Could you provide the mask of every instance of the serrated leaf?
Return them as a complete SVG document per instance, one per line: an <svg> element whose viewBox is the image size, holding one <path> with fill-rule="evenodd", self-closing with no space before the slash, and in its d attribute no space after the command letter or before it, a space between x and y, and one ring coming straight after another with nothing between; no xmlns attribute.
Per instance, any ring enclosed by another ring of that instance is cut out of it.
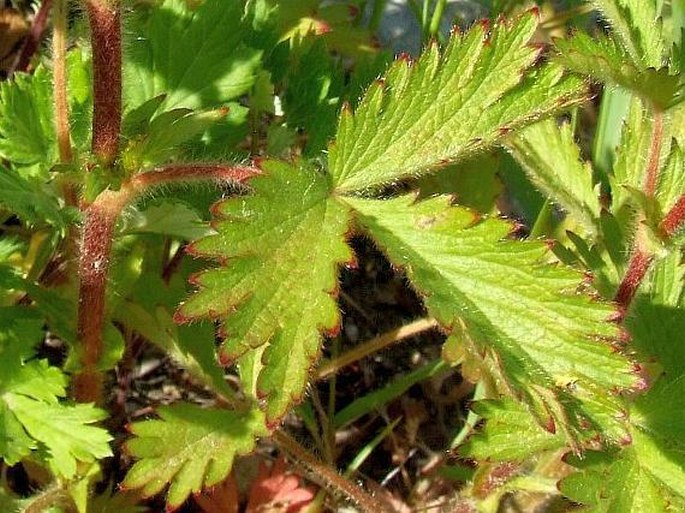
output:
<svg viewBox="0 0 685 513"><path fill-rule="evenodd" d="M662 170L659 175L659 181L657 193L657 197L662 213L666 213L674 206L677 201L685 192L685 156L677 141L673 140L671 147L671 152Z"/></svg>
<svg viewBox="0 0 685 513"><path fill-rule="evenodd" d="M638 61L634 61L619 43L605 36L592 37L582 31L570 38L556 40L556 47L559 53L554 59L572 71L589 76L598 81L621 86L636 93L659 108L664 109L682 101L682 83L679 76L671 74L666 67L647 68Z"/></svg>
<svg viewBox="0 0 685 513"><path fill-rule="evenodd" d="M473 403L471 410L487 420L483 430L470 438L459 450L460 454L480 460L501 461L524 460L542 451L556 450L564 447L565 441L561 433L551 433L543 429L535 421L527 407L523 404L510 399L496 400L484 400Z"/></svg>
<svg viewBox="0 0 685 513"><path fill-rule="evenodd" d="M640 62L646 67L661 68L665 46L662 37L662 23L658 16L657 0L592 0L592 4L608 19L612 26L620 43L624 46L634 62Z"/></svg>
<svg viewBox="0 0 685 513"><path fill-rule="evenodd" d="M557 66L545 66L533 76L522 77L539 56L539 50L528 44L537 26L537 15L532 10L511 23L499 21L491 28L485 24L477 24L465 34L453 36L442 54L435 44L428 47L415 64L401 58L391 66L384 79L373 84L353 114L347 109L341 114L336 140L329 149L329 166L337 191L355 191L378 186L410 176L417 176L447 161L457 160L494 144L508 132L580 101L585 95L583 82L574 77L563 77Z"/></svg>
<svg viewBox="0 0 685 513"><path fill-rule="evenodd" d="M590 234L597 233L600 211L598 192L594 189L592 171L590 164L581 162L579 146L575 143L571 126L567 122L560 126L553 120L546 120L525 129L511 139L509 145L515 157L522 166L535 186L555 201Z"/></svg>
<svg viewBox="0 0 685 513"><path fill-rule="evenodd" d="M89 404L68 405L47 403L34 400L26 396L17 394L5 394L5 401L29 435L47 447L49 452L48 464L54 472L68 478L73 477L77 469L77 461L93 462L113 455L108 444L112 439L105 429L88 425L107 419L107 413Z"/></svg>
<svg viewBox="0 0 685 513"><path fill-rule="evenodd" d="M228 109L220 109L208 111L194 112L189 109L179 108L164 112L154 117L146 128L145 134L131 141L125 150L123 157L125 166L133 172L167 162L174 156L179 153L179 147L193 138L202 134L209 128L228 114Z"/></svg>
<svg viewBox="0 0 685 513"><path fill-rule="evenodd" d="M192 8L183 0L166 0L147 11L141 10L131 22L138 38L128 42L128 60L125 70L124 98L127 102L127 109L137 107L160 94L167 93L162 110L167 111L176 108L198 109L223 103L247 92L252 85L259 65L260 52L248 47L243 42L248 28L242 23L244 1L226 2L222 0L207 0Z"/></svg>
<svg viewBox="0 0 685 513"><path fill-rule="evenodd" d="M639 99L634 98L623 128L620 145L617 150L617 157L610 180L612 192L612 213L619 222L619 226L624 230L631 225L630 220L634 217L635 205L630 189L639 190L644 190L647 166L651 152L654 128L654 115L647 109L643 105ZM670 146L662 143L659 165L660 170L666 161ZM666 125L663 130L664 134L668 134L669 130Z"/></svg>
<svg viewBox="0 0 685 513"><path fill-rule="evenodd" d="M6 168L0 165L0 204L8 208L25 222L30 225L41 226L45 223L51 224L57 227L65 227L67 222L61 210L58 200L36 182L23 177L15 171Z"/></svg>
<svg viewBox="0 0 685 513"><path fill-rule="evenodd" d="M622 355L614 353L605 340L618 336L617 328L607 321L613 310L611 306L592 300L578 291L580 277L578 273L557 265L544 264L547 247L541 243L503 240L512 229L511 225L496 219L481 220L467 209L449 206L446 198L437 198L413 204L411 196L385 201L345 198L358 213L357 221L387 254L393 264L404 267L413 285L424 297L428 310L444 327L471 339L486 352L493 351L495 364L501 366L504 380L533 406L540 417L551 418L561 429L568 429L576 412L568 405L563 395L575 393L594 406L584 412L600 425L620 412L617 404L604 399L607 390L637 386L637 380L630 362Z"/></svg>
<svg viewBox="0 0 685 513"><path fill-rule="evenodd" d="M15 74L13 80L0 82L0 157L19 164L33 164L40 163L51 165L57 157L53 122L51 82L49 74L44 67L40 66L33 75Z"/></svg>
<svg viewBox="0 0 685 513"><path fill-rule="evenodd" d="M44 360L29 359L33 354L33 346L42 336L43 320L27 309L10 308L0 310L0 422L0 454L8 463L12 464L29 455L31 451L42 448L50 468L57 474L69 478L75 474L77 461L90 462L112 455L108 444L111 438L105 429L88 425L106 418L106 413L90 405L65 405L58 400L66 395L67 378L59 369L51 366Z"/></svg>
<svg viewBox="0 0 685 513"><path fill-rule="evenodd" d="M194 405L179 404L169 407L161 407L158 412L161 419L133 423L130 429L135 437L127 442L127 451L138 460L126 475L122 487L127 488L140 488L145 496L155 495L169 485L167 496L167 504L173 508L180 506L190 494L199 492L202 488L214 485L225 479L231 469L235 457L251 452L254 448L256 438L268 435L262 412L256 408L245 411L235 411L204 409Z"/></svg>
<svg viewBox="0 0 685 513"><path fill-rule="evenodd" d="M265 175L252 180L254 194L221 202L214 210L219 218L215 226L218 234L192 244L194 253L226 261L226 267L203 272L194 279L200 290L179 308L178 319L186 321L202 317L222 319L225 336L221 349L221 360L226 363L245 357L240 363L242 377L249 383L255 380L245 378L259 361L264 367L256 370L256 394L267 396L267 419L271 423L280 418L291 403L302 395L310 367L319 351L322 332L337 330L340 321L337 306L332 296L338 287L336 266L351 259L351 251L344 241L349 219L348 210L330 197L331 187L327 177L309 168L295 168L283 163L272 161L262 164Z"/></svg>
<svg viewBox="0 0 685 513"><path fill-rule="evenodd" d="M684 407L685 379L681 378L671 383L663 379L638 400L635 408L631 411L630 444L621 450L608 453L590 454L586 460L572 459L568 462L579 468L580 472L570 476L561 482L561 489L564 494L577 501L591 506L593 511L604 512L629 513L681 511L685 508L685 446L682 442L682 431L685 427Z"/></svg>

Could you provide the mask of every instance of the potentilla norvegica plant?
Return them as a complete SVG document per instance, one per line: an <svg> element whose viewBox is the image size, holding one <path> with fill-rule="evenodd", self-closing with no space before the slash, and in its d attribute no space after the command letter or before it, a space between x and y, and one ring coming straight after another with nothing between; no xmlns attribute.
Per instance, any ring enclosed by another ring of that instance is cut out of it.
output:
<svg viewBox="0 0 685 513"><path fill-rule="evenodd" d="M508 500L521 508L629 512L685 511L685 349L685 307L682 227L685 222L685 184L682 29L685 25L682 4L648 0L596 0L559 13L516 5L527 2L491 2L493 18L441 37L439 29L445 1L414 3L427 43L420 56L387 62L370 36L382 18L384 2L183 1L55 0L41 4L37 22L51 9L51 51L34 56L31 73L17 72L0 85L0 201L3 225L0 241L0 452L5 468L22 469L34 487L31 495L3 476L2 511L145 511L145 499L162 493L169 511L181 507L192 494L216 492L198 503L203 511L238 511L229 475L235 462L269 439L322 490L367 512L393 509L376 486L363 487L351 475L368 455L357 454L344 475L335 471L335 432L442 369L453 368L476 387L469 413L440 466L443 479L452 479L454 495L445 498L444 511L497 511ZM446 337L441 358L336 411L306 399L315 382L403 335L381 337L321 363L321 351L340 340L342 312L337 302L342 268L356 265L351 241L361 236L376 246L421 298L428 317L404 328L411 333L437 326ZM210 403L179 402L153 408L145 419L126 419L125 405L111 399L143 341L161 349L214 397ZM496 212L501 178L511 199L534 214L529 238L513 235L518 226ZM607 30L594 35L583 31L541 45L552 26L596 12ZM283 418L296 413L321 445L324 461L289 433ZM48 338L68 344L68 359L50 364L39 347ZM323 497L290 490L279 497L324 509ZM369 453L399 424L396 420L364 447ZM600 110L596 123L579 115L593 100ZM543 194L542 208L524 200L535 189ZM593 138L591 145L578 146L578 134Z"/></svg>

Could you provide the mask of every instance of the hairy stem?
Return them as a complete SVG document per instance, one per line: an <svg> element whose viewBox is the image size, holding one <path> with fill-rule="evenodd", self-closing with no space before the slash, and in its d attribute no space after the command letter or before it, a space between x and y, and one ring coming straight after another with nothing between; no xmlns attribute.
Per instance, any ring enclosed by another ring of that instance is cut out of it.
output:
<svg viewBox="0 0 685 513"><path fill-rule="evenodd" d="M622 322L637 291L652 263L653 257L641 248L641 245L638 241L638 246L632 255L625 275L614 298L619 308L617 320Z"/></svg>
<svg viewBox="0 0 685 513"><path fill-rule="evenodd" d="M102 336L105 322L105 293L115 226L119 213L126 203L126 195L123 188L117 192L105 191L86 209L78 270L80 279L79 294L77 334L80 344L83 371L74 377L74 398L80 402L100 402L102 397L102 377L97 367L103 350Z"/></svg>
<svg viewBox="0 0 685 513"><path fill-rule="evenodd" d="M103 191L86 210L81 243L78 270L80 279L77 333L80 342L82 370L73 380L73 397L80 402L102 402L102 376L98 368L103 349L103 332L106 316L106 288L116 221L123 208L153 188L179 182L198 181L241 182L259 173L258 169L246 166L208 165L198 166L176 165L136 175L122 185L119 191Z"/></svg>
<svg viewBox="0 0 685 513"><path fill-rule="evenodd" d="M53 15L53 41L52 39L54 69L53 86L55 125L61 163L71 162L73 158L70 136L68 99L67 94L67 67L66 63L67 49L67 0L54 0Z"/></svg>
<svg viewBox="0 0 685 513"><path fill-rule="evenodd" d="M661 222L660 227L663 233L669 238L671 238L679 232L685 225L685 195L682 195Z"/></svg>
<svg viewBox="0 0 685 513"><path fill-rule="evenodd" d="M121 50L121 12L119 0L87 0L86 5L90 24L93 59L94 102L92 148L94 154L105 165L110 166L118 156L122 101L121 94L122 80L121 65L122 61Z"/></svg>
<svg viewBox="0 0 685 513"><path fill-rule="evenodd" d="M331 375L336 373L340 369L369 355L379 351L397 342L420 333L437 327L438 324L436 320L429 318L423 318L401 327L385 333L373 339L358 346L338 357L323 364L318 370L316 374L316 379L324 379Z"/></svg>
<svg viewBox="0 0 685 513"><path fill-rule="evenodd" d="M645 239L646 235L645 228L642 223L645 219L640 219L633 249L627 270L614 298L619 308L616 321L623 321L639 287L647 273L654 258L646 248ZM645 176L644 191L647 196L652 198L655 194L659 179L660 163L664 125L664 114L658 109L654 109L654 122L652 130L650 147Z"/></svg>
<svg viewBox="0 0 685 513"><path fill-rule="evenodd" d="M651 142L646 172L645 178L644 191L648 197L654 197L658 183L660 166L660 159L664 125L664 114L660 110L654 109L654 121L651 138Z"/></svg>
<svg viewBox="0 0 685 513"><path fill-rule="evenodd" d="M335 490L353 501L362 513L376 513L390 510L385 505L372 497L359 487L323 463L284 431L276 431L273 435L273 439L281 449L293 457L295 463L303 467L307 472L308 476L318 484Z"/></svg>

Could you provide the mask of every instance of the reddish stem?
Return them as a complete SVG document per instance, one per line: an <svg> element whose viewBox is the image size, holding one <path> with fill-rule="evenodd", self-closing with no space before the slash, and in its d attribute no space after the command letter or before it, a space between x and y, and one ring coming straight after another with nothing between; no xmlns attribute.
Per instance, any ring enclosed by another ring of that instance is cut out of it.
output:
<svg viewBox="0 0 685 513"><path fill-rule="evenodd" d="M261 172L257 168L243 166L209 165L176 165L150 172L136 175L122 185L119 191L103 191L85 211L85 220L79 260L79 275L80 279L77 332L80 345L83 370L73 378L73 396L79 402L102 402L102 376L98 369L98 365L103 349L103 331L105 324L105 311L106 287L115 227L119 215L124 207L153 188L176 182L211 180L223 182L241 182Z"/></svg>
<svg viewBox="0 0 685 513"><path fill-rule="evenodd" d="M671 238L685 226L685 195L682 195L661 222L660 227L663 233L669 238Z"/></svg>
<svg viewBox="0 0 685 513"><path fill-rule="evenodd" d="M88 0L86 4L90 23L93 59L94 101L92 151L106 165L111 165L118 155L122 104L121 91L122 83L121 60L121 17L119 0Z"/></svg>
<svg viewBox="0 0 685 513"><path fill-rule="evenodd" d="M131 180L131 186L137 190L145 190L153 187L182 182L198 181L241 182L261 173L259 169L249 166L236 166L217 164L176 164L135 175Z"/></svg>
<svg viewBox="0 0 685 513"><path fill-rule="evenodd" d="M80 279L77 334L81 345L83 372L74 378L74 398L80 402L100 402L102 397L102 378L97 368L103 349L102 336L105 319L105 301L106 283L110 260L115 225L119 213L123 207L125 198L122 194L105 191L86 209L78 270Z"/></svg>
<svg viewBox="0 0 685 513"><path fill-rule="evenodd" d="M645 249L644 238L644 226L639 225L637 231L634 247L628 268L618 289L614 299L618 306L618 311L615 320L621 322L624 318L640 285L647 273L653 260L653 256ZM664 125L664 113L654 108L654 122L652 130L651 139L644 185L644 191L647 196L652 198L655 194L659 178L660 162Z"/></svg>
<svg viewBox="0 0 685 513"><path fill-rule="evenodd" d="M55 0L53 12L53 54L54 58L53 89L55 119L56 131L61 163L71 162L73 158L70 136L67 73L67 0Z"/></svg>
<svg viewBox="0 0 685 513"><path fill-rule="evenodd" d="M634 252L629 263L628 269L619 287L614 299L619 308L616 320L622 322L634 297L652 262L653 257L639 247Z"/></svg>
<svg viewBox="0 0 685 513"><path fill-rule="evenodd" d="M651 142L645 179L644 191L648 197L653 197L656 191L659 176L661 148L662 144L664 124L664 116L661 111L654 109L654 122L652 130Z"/></svg>
<svg viewBox="0 0 685 513"><path fill-rule="evenodd" d="M22 46L20 56L14 65L9 71L10 74L16 71L24 72L28 70L32 58L37 50L44 35L47 24L49 14L52 4L52 0L44 0L41 4L39 9L35 17L30 31Z"/></svg>

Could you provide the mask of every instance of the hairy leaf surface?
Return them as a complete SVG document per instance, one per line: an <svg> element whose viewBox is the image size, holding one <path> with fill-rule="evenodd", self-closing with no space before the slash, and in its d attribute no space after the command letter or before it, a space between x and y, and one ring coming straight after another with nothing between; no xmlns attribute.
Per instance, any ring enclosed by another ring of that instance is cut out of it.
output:
<svg viewBox="0 0 685 513"><path fill-rule="evenodd" d="M493 144L510 131L579 101L585 94L583 82L573 77L562 77L560 68L548 66L522 80L525 71L532 66L540 51L528 44L537 26L537 13L531 10L512 23L498 21L492 28L485 24L477 24L465 34L453 36L442 54L436 45L431 45L415 63L401 58L391 66L384 78L371 86L354 113L346 108L341 115L336 140L329 149L329 165L337 191L355 191L378 186L412 175L416 176L447 161L456 160Z"/></svg>
<svg viewBox="0 0 685 513"><path fill-rule="evenodd" d="M657 0L592 0L592 4L601 11L611 24L620 42L625 48L635 62L640 62L646 67L661 68L664 52L664 42L662 38L661 21L658 17Z"/></svg>
<svg viewBox="0 0 685 513"><path fill-rule="evenodd" d="M555 201L590 233L596 233L600 210L598 192L593 188L592 170L589 164L581 162L579 148L574 140L570 125L566 123L560 126L553 120L546 120L525 129L512 139L510 145L515 157L519 161L534 184Z"/></svg>
<svg viewBox="0 0 685 513"><path fill-rule="evenodd" d="M17 74L12 80L0 82L0 156L17 164L53 163L56 158L55 132L53 123L51 82L49 73L41 65L33 75Z"/></svg>
<svg viewBox="0 0 685 513"><path fill-rule="evenodd" d="M508 223L494 219L482 220L466 209L449 206L445 197L414 203L410 196L386 201L345 199L359 213L357 220L385 252L394 264L405 268L412 283L424 296L428 310L444 327L472 340L480 347L494 352L495 366L501 366L504 380L541 412L562 428L569 428L564 411L574 411L555 393L574 394L586 404L585 413L602 426L618 413L620 404L605 397L607 390L635 386L637 381L629 361L609 347L605 340L617 336L617 328L606 321L613 311L610 306L589 298L578 292L580 274L558 266L545 264L546 246L541 243L503 240L513 228Z"/></svg>
<svg viewBox="0 0 685 513"><path fill-rule="evenodd" d="M268 435L262 412L256 408L245 411L236 411L205 409L198 406L186 404L177 404L173 406L159 408L160 419L134 423L130 429L135 437L127 442L127 451L138 460L129 471L122 486L126 488L141 488L144 496L153 496L169 486L167 497L167 504L173 508L180 506L190 494L199 492L202 488L214 485L225 479L232 468L234 457L252 452L257 437Z"/></svg>
<svg viewBox="0 0 685 513"><path fill-rule="evenodd" d="M565 67L578 73L588 75L599 81L621 86L634 92L662 109L666 108L682 100L682 82L679 76L670 74L666 67L646 68L644 64L634 60L620 44L613 39L603 36L593 38L583 32L579 32L572 38L556 40L556 44L559 54L556 58Z"/></svg>
<svg viewBox="0 0 685 513"><path fill-rule="evenodd" d="M542 451L559 449L564 447L564 437L559 433L551 433L543 429L532 417L526 405L508 398L500 400L484 400L475 402L470 409L487 420L484 429L472 437L460 447L460 454L480 460L506 461L511 460L524 460Z"/></svg>
<svg viewBox="0 0 685 513"><path fill-rule="evenodd" d="M256 382L256 394L268 396L267 416L269 423L281 417L291 402L302 395L308 375L308 370L319 351L321 332L336 330L340 322L338 309L332 295L337 290L337 265L351 259L351 251L344 241L349 222L347 209L330 197L330 185L326 176L308 168L298 169L283 163L267 162L262 165L266 175L252 179L254 194L221 202L215 210L219 220L216 224L217 235L192 244L194 253L223 260L227 266L202 273L193 279L200 289L179 310L177 318L185 321L201 317L222 319L225 338L220 351L222 362L229 363L245 355L239 363L244 380L250 386Z"/></svg>

